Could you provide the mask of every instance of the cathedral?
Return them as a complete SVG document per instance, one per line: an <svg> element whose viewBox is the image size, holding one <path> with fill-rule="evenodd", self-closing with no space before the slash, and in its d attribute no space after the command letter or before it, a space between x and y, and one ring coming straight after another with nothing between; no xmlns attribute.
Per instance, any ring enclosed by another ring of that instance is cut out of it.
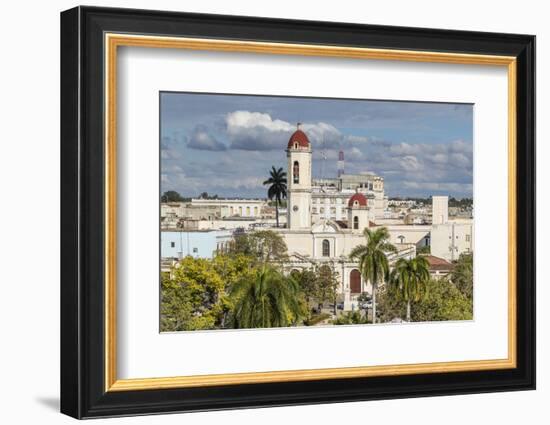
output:
<svg viewBox="0 0 550 425"><path fill-rule="evenodd" d="M374 221L378 214L380 195L372 192L379 189L382 179L371 174L364 174L364 183L358 183L353 187L342 187L347 180L342 178L346 174L342 174L336 179L326 179L320 182L312 179L312 149L310 141L298 124L298 128L290 137L287 147L287 228L275 229L284 239L287 245L290 258L287 271L327 266L337 275L340 283L338 291L345 311L355 308L357 296L364 292L371 292L370 284L364 281L358 269L358 264L349 258L350 252L357 246L366 242L363 232L366 227L376 226ZM401 257L409 258L416 256L416 248L413 244L397 245L398 251L389 258L392 262ZM343 212L339 217L336 211L338 206ZM330 213L331 205L334 205L334 214ZM324 201L314 203L314 199ZM327 215L325 208L329 209Z"/></svg>

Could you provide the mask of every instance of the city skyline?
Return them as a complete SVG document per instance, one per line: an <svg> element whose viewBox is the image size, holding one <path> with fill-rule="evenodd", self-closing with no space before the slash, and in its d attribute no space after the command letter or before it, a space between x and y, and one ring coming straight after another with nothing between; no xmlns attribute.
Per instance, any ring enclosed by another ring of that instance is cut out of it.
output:
<svg viewBox="0 0 550 425"><path fill-rule="evenodd" d="M464 104L306 98L162 92L160 96L161 108L161 192L175 190L185 197L195 197L204 192L222 197L265 198L265 188L262 184L272 166L286 168L286 145L299 120L311 141L313 152L313 178L336 177L338 153L341 149L345 154L345 173L373 172L385 179L386 194L391 197L425 197L442 194L458 198L472 197L473 105Z"/></svg>

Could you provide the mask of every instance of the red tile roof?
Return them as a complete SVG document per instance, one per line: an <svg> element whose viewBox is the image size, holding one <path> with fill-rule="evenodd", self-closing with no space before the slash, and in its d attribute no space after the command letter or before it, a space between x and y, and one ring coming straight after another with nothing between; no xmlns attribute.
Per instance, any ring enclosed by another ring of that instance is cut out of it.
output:
<svg viewBox="0 0 550 425"><path fill-rule="evenodd" d="M350 198L348 202L348 206L351 207L355 206L354 204L357 200L358 206L367 206L367 201L366 197L362 194L360 193L356 193Z"/></svg>
<svg viewBox="0 0 550 425"><path fill-rule="evenodd" d="M291 136L288 143L288 147L289 149L294 148L296 142L297 143L299 147L305 147L305 148L309 147L310 142L307 136L302 130L298 129Z"/></svg>
<svg viewBox="0 0 550 425"><path fill-rule="evenodd" d="M453 264L442 258L431 255L423 255L424 258L428 261L430 270L439 271L450 271L454 268Z"/></svg>

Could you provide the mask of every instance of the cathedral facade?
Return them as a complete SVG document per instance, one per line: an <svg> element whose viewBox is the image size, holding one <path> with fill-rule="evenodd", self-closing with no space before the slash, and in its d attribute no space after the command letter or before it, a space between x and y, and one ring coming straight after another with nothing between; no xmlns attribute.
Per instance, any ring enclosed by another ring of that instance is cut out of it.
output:
<svg viewBox="0 0 550 425"><path fill-rule="evenodd" d="M287 228L277 229L287 244L290 260L286 266L288 271L327 266L339 278L339 296L344 305L344 310L351 310L354 306L357 296L364 292L371 292L371 285L363 279L359 271L357 262L349 258L349 254L357 246L366 242L363 232L365 228L374 226L380 199L373 195L374 185L368 186L369 181L380 182L380 178L365 174L364 183L365 187L342 187L343 174L333 181L326 179L324 185L314 184L312 177L312 146L307 136L299 127L291 136L287 145ZM398 245L398 253L389 256L390 262L402 256L409 258L416 255L415 244ZM339 214L327 214L320 208L331 208L331 204L340 206Z"/></svg>

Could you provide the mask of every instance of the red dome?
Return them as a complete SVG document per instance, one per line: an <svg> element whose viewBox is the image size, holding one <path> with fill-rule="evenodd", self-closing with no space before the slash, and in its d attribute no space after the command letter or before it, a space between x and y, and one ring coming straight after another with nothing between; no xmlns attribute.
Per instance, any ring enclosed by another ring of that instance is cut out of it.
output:
<svg viewBox="0 0 550 425"><path fill-rule="evenodd" d="M354 207L355 202L357 202L357 206L363 207L367 206L367 201L366 197L362 194L360 193L356 193L349 199L348 203L348 207Z"/></svg>
<svg viewBox="0 0 550 425"><path fill-rule="evenodd" d="M288 147L289 149L294 148L295 144L297 143L299 147L301 147L308 148L310 143L308 138L307 136L302 130L298 129L291 136L288 143Z"/></svg>

